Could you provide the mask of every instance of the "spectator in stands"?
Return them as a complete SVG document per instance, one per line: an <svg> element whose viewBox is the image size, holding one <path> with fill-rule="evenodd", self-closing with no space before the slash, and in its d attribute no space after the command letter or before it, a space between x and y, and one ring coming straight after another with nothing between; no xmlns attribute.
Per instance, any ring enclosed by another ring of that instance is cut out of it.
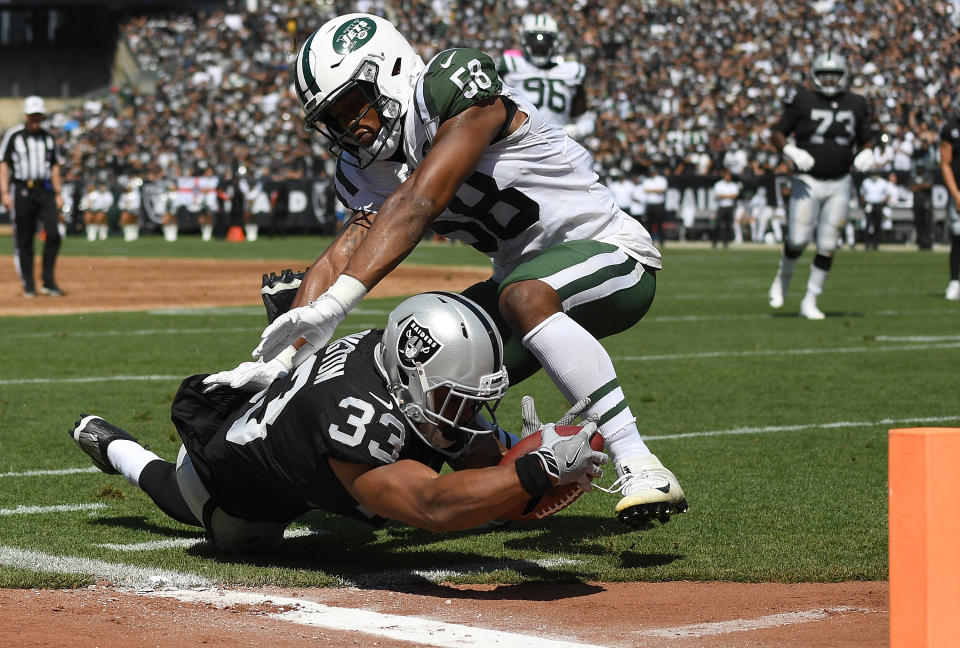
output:
<svg viewBox="0 0 960 648"><path fill-rule="evenodd" d="M713 189L717 206L714 225L711 240L713 249L717 247L718 242L722 243L724 249L728 247L731 236L734 214L738 203L740 192L740 185L733 181L733 176L729 169L725 168L721 172L721 179L714 184Z"/></svg>
<svg viewBox="0 0 960 648"><path fill-rule="evenodd" d="M645 213L644 222L651 234L662 250L665 245L664 223L665 217L666 194L668 187L667 179L662 173L659 164L651 164L649 175L641 184L641 188L645 205Z"/></svg>
<svg viewBox="0 0 960 648"><path fill-rule="evenodd" d="M866 221L865 234L865 250L877 250L882 236L882 225L884 217L884 208L890 203L892 190L889 181L884 178L881 170L875 170L862 182L860 190L861 202L864 208Z"/></svg>
<svg viewBox="0 0 960 648"><path fill-rule="evenodd" d="M932 250L933 219L932 200L933 175L930 167L922 163L916 163L912 171L909 189L913 195L913 202L912 206L917 244L919 250L927 251Z"/></svg>

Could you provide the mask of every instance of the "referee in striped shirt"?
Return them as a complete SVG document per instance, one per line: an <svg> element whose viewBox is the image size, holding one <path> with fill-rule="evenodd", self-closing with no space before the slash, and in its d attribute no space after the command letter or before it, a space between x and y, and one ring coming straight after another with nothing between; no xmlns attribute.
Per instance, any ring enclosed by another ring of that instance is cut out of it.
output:
<svg viewBox="0 0 960 648"><path fill-rule="evenodd" d="M64 295L55 282L54 271L61 238L58 228L58 217L63 204L61 193L60 157L53 135L41 126L46 113L43 98L29 95L24 102L25 123L9 129L0 142L0 200L10 213L14 236L14 262L20 276L25 297L35 297L37 293L34 281L34 238L39 222L43 223L46 236L43 250L42 293L51 296Z"/></svg>

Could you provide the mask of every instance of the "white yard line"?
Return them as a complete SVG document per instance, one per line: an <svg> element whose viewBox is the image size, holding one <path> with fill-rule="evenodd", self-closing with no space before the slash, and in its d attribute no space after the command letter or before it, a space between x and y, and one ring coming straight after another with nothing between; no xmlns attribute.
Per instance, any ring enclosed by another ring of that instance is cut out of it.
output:
<svg viewBox="0 0 960 648"><path fill-rule="evenodd" d="M935 350L960 348L960 341L936 344L916 344L852 347L824 347L793 349L781 349L738 351L723 351L631 356L616 356L612 359L619 361L636 361L691 360L736 357L757 357L835 354L870 353L879 352Z"/></svg>
<svg viewBox="0 0 960 648"><path fill-rule="evenodd" d="M191 538L181 538L133 543L104 543L93 545L95 546L116 551L131 552L136 552L158 550L173 548L187 548L204 543L206 539L202 536ZM317 535L325 535L329 532L298 527L294 529L289 529L284 532L284 538L289 539Z"/></svg>
<svg viewBox="0 0 960 648"><path fill-rule="evenodd" d="M93 465L88 467L64 469L43 469L13 472L0 473L0 478L11 477L58 476L85 473L96 473L101 471Z"/></svg>
<svg viewBox="0 0 960 648"><path fill-rule="evenodd" d="M813 423L776 426L746 427L720 430L658 435L643 435L644 441L655 440L663 440L718 436L798 431L808 429L824 429L925 424L953 422L960 422L960 414L949 416L927 417L917 417L893 419L888 418L870 421L844 421L824 423Z"/></svg>
<svg viewBox="0 0 960 648"><path fill-rule="evenodd" d="M96 510L106 508L106 505L101 503L89 503L87 504L71 504L44 506L18 506L12 509L0 509L0 516L23 515L70 512Z"/></svg>
<svg viewBox="0 0 960 648"><path fill-rule="evenodd" d="M302 599L226 590L220 591L207 590L189 591L157 592L152 596L168 597L187 602L198 602L224 607L240 604L255 606L267 603L291 609L268 615L272 619L328 629L363 633L395 640L406 641L419 646L433 646L447 648L602 648L596 645L502 631L432 620L420 617L388 614L366 610L326 605Z"/></svg>
<svg viewBox="0 0 960 648"><path fill-rule="evenodd" d="M719 622L702 623L666 628L660 628L636 631L635 633L644 636L675 639L684 638L695 638L778 627L821 620L837 615L874 613L871 609L844 606L775 614L755 618L741 619Z"/></svg>

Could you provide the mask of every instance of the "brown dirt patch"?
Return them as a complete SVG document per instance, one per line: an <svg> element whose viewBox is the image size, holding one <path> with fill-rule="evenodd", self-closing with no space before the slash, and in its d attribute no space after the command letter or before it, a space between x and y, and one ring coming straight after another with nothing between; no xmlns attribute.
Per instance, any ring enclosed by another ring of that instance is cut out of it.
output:
<svg viewBox="0 0 960 648"><path fill-rule="evenodd" d="M150 259L115 257L86 257L60 256L57 265L58 283L66 294L58 299L42 296L31 299L24 298L11 258L0 257L0 315L32 315L198 306L205 307L253 305L262 304L259 292L261 275L287 268L303 269L307 264L302 261L244 261L197 259ZM488 270L432 266L402 265L370 292L372 297L404 296L427 290L459 291L490 276Z"/></svg>
<svg viewBox="0 0 960 648"><path fill-rule="evenodd" d="M413 615L437 621L595 645L643 648L713 648L802 646L806 648L876 648L888 645L888 595L886 583L788 584L674 583L645 583L472 586L437 586L404 591L340 589L256 590L260 593L396 615ZM284 609L274 605L220 607L145 596L100 585L78 590L0 590L0 637L14 638L20 648L64 645L106 648L206 646L221 648L264 646L279 648L305 645L409 648L415 644L357 632L346 632L302 625L269 616ZM695 637L649 636L645 631L704 623L726 622L827 609L825 618L761 629L745 629ZM857 609L828 612L839 607Z"/></svg>

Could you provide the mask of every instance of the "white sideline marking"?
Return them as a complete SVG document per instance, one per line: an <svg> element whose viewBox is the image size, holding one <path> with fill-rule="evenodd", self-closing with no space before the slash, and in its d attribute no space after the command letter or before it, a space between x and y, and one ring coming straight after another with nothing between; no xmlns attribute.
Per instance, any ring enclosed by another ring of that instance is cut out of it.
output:
<svg viewBox="0 0 960 648"><path fill-rule="evenodd" d="M198 591L172 591L154 592L151 596L174 598L181 601L207 603L221 608L239 604L256 606L268 603L292 609L268 615L272 619L328 629L357 632L408 642L420 646L433 646L449 648L602 648L594 645L430 620L421 617L387 614L366 610L326 605L302 599L276 596L267 596L251 592L202 590Z"/></svg>
<svg viewBox="0 0 960 648"><path fill-rule="evenodd" d="M960 335L926 336L881 336L883 335L874 337L876 341L881 341L885 342L889 341L898 342L931 342L954 341L960 341Z"/></svg>
<svg viewBox="0 0 960 648"><path fill-rule="evenodd" d="M639 635L667 638L694 638L769 628L821 620L834 615L852 613L863 614L875 612L870 609L845 606L838 606L830 608L825 608L803 611L774 614L751 619L737 619L729 621L692 624L683 626L636 631Z"/></svg>
<svg viewBox="0 0 960 648"><path fill-rule="evenodd" d="M33 470L18 472L14 472L0 473L0 478L9 477L53 476L57 476L84 473L91 473L100 472L100 470L94 466L89 467L64 469L49 469Z"/></svg>
<svg viewBox="0 0 960 648"><path fill-rule="evenodd" d="M823 347L799 349L699 352L695 353L647 355L643 356L616 356L612 359L619 361L646 361L725 358L729 357L780 356L830 354L865 353L884 351L908 351L950 349L960 348L960 341L940 344L912 344L892 346L836 347ZM90 383L120 381L145 381L182 380L185 376L175 375L147 375L141 376L122 375L90 377L15 379L0 380L0 385L44 384L61 383Z"/></svg>
<svg viewBox="0 0 960 648"><path fill-rule="evenodd" d="M174 548L187 548L207 542L204 536L198 536L193 538L182 538L134 543L103 543L93 545L99 547L117 551L134 552L147 551ZM317 535L325 535L329 533L321 530L314 531L306 528L287 529L284 533L284 539L296 538Z"/></svg>
<svg viewBox="0 0 960 648"><path fill-rule="evenodd" d="M250 332L262 330L254 327L231 327L229 328L208 328L154 329L99 330L95 331L72 331L68 332L56 331L46 332L16 333L4 336L7 338L19 338L23 339L34 338L62 338L67 339L77 337L102 337L131 336L153 336L165 334L182 335L218 334L225 333Z"/></svg>
<svg viewBox="0 0 960 648"><path fill-rule="evenodd" d="M778 426L744 427L724 430L706 431L659 435L643 435L644 440L664 440L714 436L795 431L820 428L825 429L855 427L868 427L905 424L910 423L940 423L952 421L960 421L960 415L952 416L926 417L916 417L896 419L882 419L874 421L846 421L827 423L815 423Z"/></svg>
<svg viewBox="0 0 960 648"><path fill-rule="evenodd" d="M174 380L182 380L186 376L178 375L144 375L140 376L128 375L116 375L114 376L84 377L75 377L19 379L5 380L0 380L0 385L46 384L57 383L91 383L121 381L151 381Z"/></svg>
<svg viewBox="0 0 960 648"><path fill-rule="evenodd" d="M41 506L18 506L13 509L0 509L0 516L19 515L38 514L62 512L72 512L79 511L94 510L106 508L106 505L101 503L91 503L87 504L76 504Z"/></svg>
<svg viewBox="0 0 960 648"><path fill-rule="evenodd" d="M938 344L912 344L892 346L836 347L824 347L796 349L704 352L679 354L666 354L639 356L616 356L614 360L627 361L639 361L693 359L705 359L737 357L785 356L800 355L864 353L896 351L910 351L960 348L960 341L948 343Z"/></svg>
<svg viewBox="0 0 960 648"><path fill-rule="evenodd" d="M193 587L210 587L210 582L198 575L147 567L140 567L118 563L111 563L93 559L62 556L4 546L0 546L0 564L40 572L48 572L72 574L86 574L109 581L118 585L140 589L162 587L184 588Z"/></svg>
<svg viewBox="0 0 960 648"><path fill-rule="evenodd" d="M445 648L604 648L599 646L435 621L418 617L384 614L372 611L325 605L301 599L238 591L213 589L189 590L196 587L209 588L212 584L198 575L81 558L59 556L0 546L0 564L41 572L89 574L121 585L147 591L142 595L174 599L185 602L201 602L223 607L239 604L256 605L269 604L291 608L285 612L268 615L273 619L303 625L362 633L405 641L418 646L428 645ZM162 587L175 589L155 590Z"/></svg>

